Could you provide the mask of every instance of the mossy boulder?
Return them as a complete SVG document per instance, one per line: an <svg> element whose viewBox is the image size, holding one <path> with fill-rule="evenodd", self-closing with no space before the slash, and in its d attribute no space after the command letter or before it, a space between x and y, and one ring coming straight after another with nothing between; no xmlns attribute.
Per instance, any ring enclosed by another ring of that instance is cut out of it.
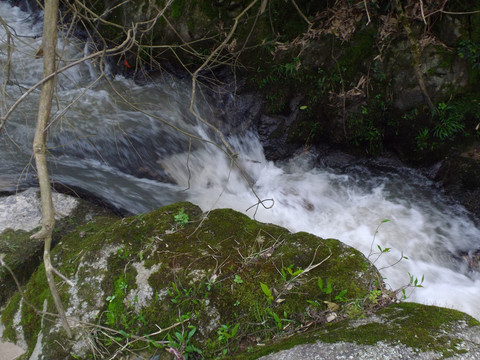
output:
<svg viewBox="0 0 480 360"><path fill-rule="evenodd" d="M43 243L30 239L30 237L35 231L28 232L20 230L7 229L0 234L0 254L5 262L12 270L21 284L25 283L38 266L43 252ZM4 304L8 299L16 290L16 286L14 281L10 274L5 267L0 266L0 306Z"/></svg>
<svg viewBox="0 0 480 360"><path fill-rule="evenodd" d="M443 359L447 358L464 359L475 359L480 355L480 323L476 320L465 314L455 310L412 303L403 303L391 305L373 314L360 319L347 319L334 324L327 324L300 336L266 348L249 357L242 356L237 359L256 359L262 353L272 353L259 359L266 360L290 360L312 358L323 360L335 358L349 358L375 360L388 358L403 359ZM283 348L288 350L278 351Z"/></svg>
<svg viewBox="0 0 480 360"><path fill-rule="evenodd" d="M89 222L63 238L53 251L54 264L75 286L60 281L59 288L74 334L74 339L67 339L56 318L47 313L56 313L45 280L44 266L39 267L24 289L25 301L17 294L11 299L2 315L2 322L6 329L4 335L9 341L21 343L24 338L29 357L36 348L47 359L84 358L132 351L147 356L157 354L164 359L176 353L208 358L229 356L294 333L314 324L321 324L368 312L377 306L369 296L372 291L383 291L382 279L373 265L359 252L335 239L323 239L307 233L292 234L278 226L260 223L230 209L214 210L205 214L197 207L189 203L177 203L149 213L114 221L99 218ZM43 320L37 312L42 309L46 312Z"/></svg>
<svg viewBox="0 0 480 360"><path fill-rule="evenodd" d="M42 260L43 252L43 243L29 238L39 229L41 216L40 208L39 189L31 188L24 192L0 198L0 209L5 209L5 213L0 220L0 255L3 255L3 259L13 272L20 284L25 284ZM54 192L54 205L56 209L56 224L53 236L53 244L57 243L64 236L79 226L98 216L106 216L112 219L116 218L110 211L80 199ZM0 307L4 304L17 288L14 280L6 268L0 266Z"/></svg>

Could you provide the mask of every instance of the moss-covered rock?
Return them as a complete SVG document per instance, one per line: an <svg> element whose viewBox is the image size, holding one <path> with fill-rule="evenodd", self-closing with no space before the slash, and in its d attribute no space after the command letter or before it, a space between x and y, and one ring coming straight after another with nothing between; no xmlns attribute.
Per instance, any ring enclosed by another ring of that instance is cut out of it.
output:
<svg viewBox="0 0 480 360"><path fill-rule="evenodd" d="M30 276L38 266L43 252L43 243L30 239L30 237L35 231L28 232L21 230L15 231L11 229L7 229L0 234L0 254L4 254L4 261L12 270L20 283L23 284L28 280ZM16 289L15 282L5 267L0 266L0 306L4 304L9 297L13 294Z"/></svg>
<svg viewBox="0 0 480 360"><path fill-rule="evenodd" d="M0 250L0 254L3 254L5 263L10 267L20 284L24 285L43 259L43 243L30 238L38 229L41 215L38 189L31 188L25 192L3 198L0 204L1 208L8 209L9 213L7 217L1 217L3 227L9 220L13 228L0 229ZM106 216L113 220L115 216L105 209L82 200L60 194L54 192L54 205L57 209L55 230L52 237L54 246L64 236L80 225L98 216ZM0 266L0 307L4 304L17 288L14 280L6 268Z"/></svg>
<svg viewBox="0 0 480 360"><path fill-rule="evenodd" d="M60 282L59 289L74 331L74 339L66 341L64 331L49 315L42 321L34 308L55 312L48 290L43 267L39 268L25 287L25 302L17 295L12 299L2 317L9 340L24 338L28 346L28 355L36 345L47 359L62 359L69 356L83 358L128 351L151 355L156 352L166 358L176 352L208 358L228 356L253 346L291 334L313 323L319 324L369 311L376 306L369 298L369 292L383 289L382 280L374 266L360 253L337 240L320 238L306 233L292 234L278 226L260 223L232 210L215 210L205 214L197 207L189 203L179 203L164 207L150 213L123 219L113 223L109 220L96 219L63 238L53 253L55 266L74 283L73 287ZM21 319L15 326L14 317Z"/></svg>
<svg viewBox="0 0 480 360"><path fill-rule="evenodd" d="M261 357L262 360L271 360L276 359L289 360L305 358L313 358L321 360L334 358L341 355L347 358L366 359L383 359L387 358L410 359L443 359L453 357L457 359L476 359L480 353L480 341L478 334L480 323L466 314L454 310L412 303L403 303L390 305L374 314L361 319L347 319L340 322L321 326L293 339L267 347L250 356L237 357L243 359L256 359L259 355L272 352L269 356ZM282 348L287 350L278 352Z"/></svg>

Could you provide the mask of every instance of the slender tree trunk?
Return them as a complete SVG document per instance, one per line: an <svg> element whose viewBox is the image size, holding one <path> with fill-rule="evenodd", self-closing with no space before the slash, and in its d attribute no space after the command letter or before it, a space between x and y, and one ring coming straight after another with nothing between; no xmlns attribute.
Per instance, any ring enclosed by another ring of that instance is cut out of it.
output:
<svg viewBox="0 0 480 360"><path fill-rule="evenodd" d="M53 94L56 83L56 78L52 77L43 84L40 98L36 128L33 144L33 151L35 159L41 195L42 217L42 229L36 234L32 236L32 238L44 240L44 260L45 270L49 287L64 328L68 337L71 337L71 332L60 297L56 288L50 254L52 238L52 234L55 222L52 195L47 164L47 129L50 117ZM43 76L46 77L56 72L56 61L55 57L57 38L57 22L58 0L46 0L45 4L42 42L44 63L44 71Z"/></svg>

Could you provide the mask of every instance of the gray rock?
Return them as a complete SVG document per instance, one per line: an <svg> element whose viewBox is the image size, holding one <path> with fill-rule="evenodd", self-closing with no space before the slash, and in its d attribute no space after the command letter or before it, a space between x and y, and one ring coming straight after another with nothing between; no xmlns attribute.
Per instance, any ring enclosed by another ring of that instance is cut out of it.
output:
<svg viewBox="0 0 480 360"><path fill-rule="evenodd" d="M7 228L18 230L30 231L39 226L41 219L41 206L39 198L39 189L31 188L23 192L6 197L0 198L0 233ZM53 199L56 217L57 220L69 215L77 205L78 201L72 197L57 193L53 193Z"/></svg>

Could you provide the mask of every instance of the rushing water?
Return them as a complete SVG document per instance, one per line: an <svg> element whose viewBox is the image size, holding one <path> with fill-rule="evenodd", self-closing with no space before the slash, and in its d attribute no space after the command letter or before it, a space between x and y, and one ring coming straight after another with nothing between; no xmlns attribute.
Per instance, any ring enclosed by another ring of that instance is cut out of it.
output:
<svg viewBox="0 0 480 360"><path fill-rule="evenodd" d="M453 253L480 248L480 231L464 209L442 197L429 180L411 170L386 163L364 165L356 160L342 169L329 168L313 150L283 163L267 162L256 134L252 131L230 136L227 141L239 152L239 161L253 185L254 193L244 178L218 147L195 140L190 142L188 137L172 129L166 122L198 137L219 143L213 132L197 121L189 112L190 82L169 79L158 79L146 85L139 85L120 76L96 81L95 63L84 63L67 71L59 77L54 109L55 120L49 130L52 175L55 181L87 190L121 208L138 213L178 200L189 200L207 210L220 207L234 208L261 221L279 224L293 231L307 231L323 237L335 237L368 255L378 245L391 251L379 257L375 254L370 256L393 289L409 283L409 273L419 278L425 276L424 287L411 293L410 300L460 309L480 319L480 276L468 271L466 264ZM20 184L32 182L31 147L39 90L35 90L13 113L0 140L0 192ZM41 78L42 60L33 57L40 44L40 27L30 21L27 14L0 1L0 15L21 37L15 40L15 48L6 95L2 100L2 116L15 99ZM59 50L66 59L80 58L88 51L88 46L79 42L59 43ZM201 99L196 102L196 110L216 126L220 122L208 102ZM2 85L6 81L7 44L3 27L0 31L0 64L2 68ZM129 99L135 106L124 103L115 91ZM270 209L255 205L258 201L256 193ZM392 266L403 255L410 258Z"/></svg>

